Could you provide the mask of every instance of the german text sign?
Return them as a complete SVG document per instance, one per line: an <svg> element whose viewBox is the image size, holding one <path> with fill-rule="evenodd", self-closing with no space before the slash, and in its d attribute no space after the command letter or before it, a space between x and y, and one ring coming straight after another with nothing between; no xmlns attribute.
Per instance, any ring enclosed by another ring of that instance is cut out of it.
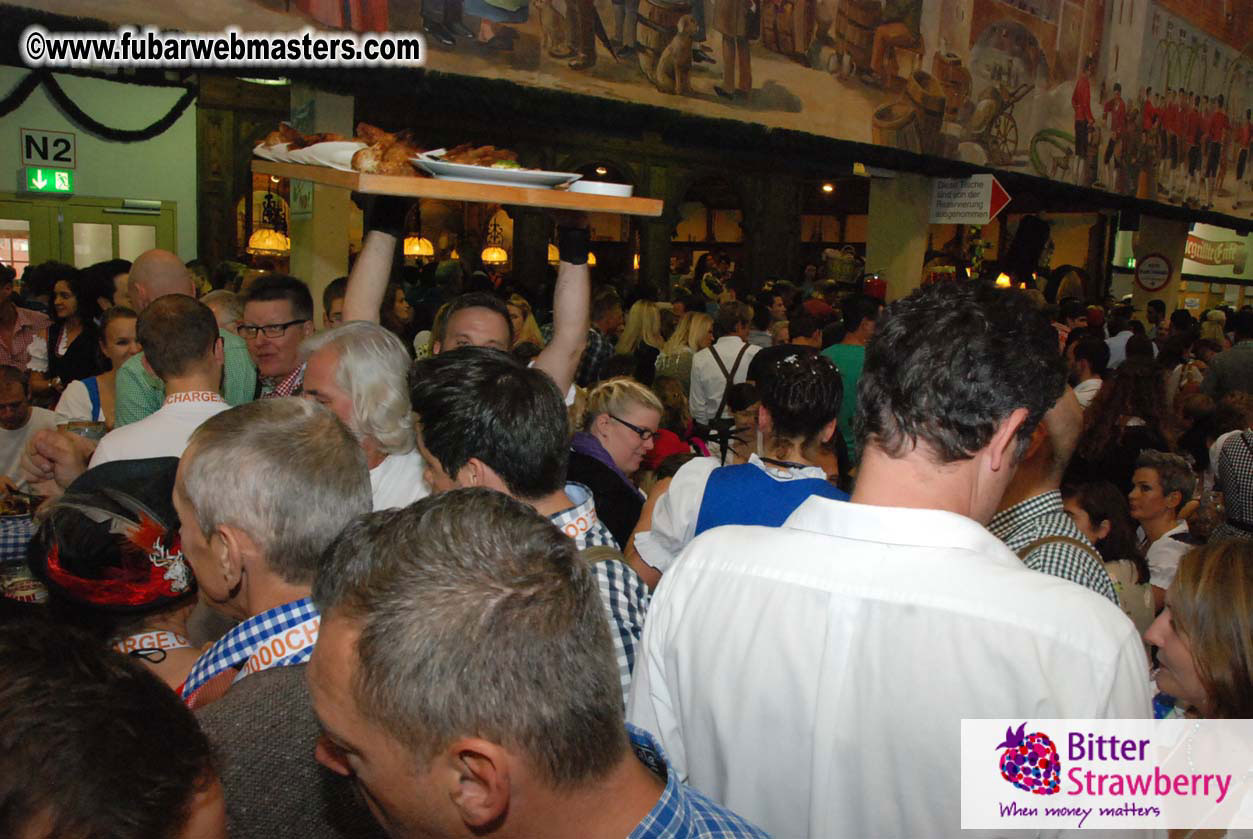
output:
<svg viewBox="0 0 1253 839"><path fill-rule="evenodd" d="M979 174L967 178L935 179L930 223L945 224L985 225L1009 204L1010 197L992 174Z"/></svg>
<svg viewBox="0 0 1253 839"><path fill-rule="evenodd" d="M1135 270L1135 280L1146 292L1155 293L1165 288L1169 282L1172 271L1172 266L1170 262L1163 254L1153 253L1138 261Z"/></svg>

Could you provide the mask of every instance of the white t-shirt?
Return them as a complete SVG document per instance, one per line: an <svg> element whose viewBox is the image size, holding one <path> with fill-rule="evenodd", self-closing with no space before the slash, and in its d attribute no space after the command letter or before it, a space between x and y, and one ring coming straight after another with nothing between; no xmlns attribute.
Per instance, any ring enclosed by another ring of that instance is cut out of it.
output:
<svg viewBox="0 0 1253 839"><path fill-rule="evenodd" d="M424 460L416 449L404 454L390 454L369 472L373 496L373 511L406 507L410 504L427 496L429 491L424 479Z"/></svg>
<svg viewBox="0 0 1253 839"><path fill-rule="evenodd" d="M20 490L25 491L29 490L29 485L22 477L20 464L22 455L30 437L40 430L55 429L60 420L54 412L34 406L26 425L16 430L0 429L0 466L3 470L2 474L15 482Z"/></svg>
<svg viewBox="0 0 1253 839"><path fill-rule="evenodd" d="M1091 403L1101 388L1103 381L1100 377L1089 379L1079 383L1073 389L1076 398L1082 408L1086 409Z"/></svg>
<svg viewBox="0 0 1253 839"><path fill-rule="evenodd" d="M110 461L164 457L181 457L193 432L207 419L230 408L219 394L208 392L170 394L161 408L143 419L111 431L101 440L90 462L90 468Z"/></svg>
<svg viewBox="0 0 1253 839"><path fill-rule="evenodd" d="M880 507L809 497L780 528L723 526L698 535L666 574L653 596L634 670L627 720L655 734L678 777L776 837L959 836L962 777L955 767L962 718L1152 718L1146 655L1135 626L1112 601L1069 581L1032 571L996 538L972 519L941 511Z"/></svg>
<svg viewBox="0 0 1253 839"><path fill-rule="evenodd" d="M1176 574L1180 560L1197 545L1172 538L1177 535L1186 535L1190 532L1186 522L1179 522L1175 527L1168 531L1150 545L1146 553L1146 560L1149 567L1151 584L1164 589L1168 589ZM1143 537L1143 531L1139 534Z"/></svg>
<svg viewBox="0 0 1253 839"><path fill-rule="evenodd" d="M90 396L87 388L83 380L74 380L67 385L55 408L55 412L63 422L80 421L104 421L102 403L97 415L93 415Z"/></svg>

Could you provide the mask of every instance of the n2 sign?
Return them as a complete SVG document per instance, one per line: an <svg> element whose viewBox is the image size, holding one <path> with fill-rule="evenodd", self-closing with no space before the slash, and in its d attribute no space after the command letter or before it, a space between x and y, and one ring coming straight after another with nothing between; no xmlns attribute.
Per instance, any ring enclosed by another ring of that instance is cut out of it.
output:
<svg viewBox="0 0 1253 839"><path fill-rule="evenodd" d="M20 143L23 166L48 167L63 169L76 169L76 149L75 134L68 132L20 129Z"/></svg>

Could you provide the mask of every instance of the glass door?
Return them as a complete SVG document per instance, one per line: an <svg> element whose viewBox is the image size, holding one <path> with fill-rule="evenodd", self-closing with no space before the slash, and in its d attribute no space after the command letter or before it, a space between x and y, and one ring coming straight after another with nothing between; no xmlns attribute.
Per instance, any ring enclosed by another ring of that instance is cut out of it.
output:
<svg viewBox="0 0 1253 839"><path fill-rule="evenodd" d="M20 279L27 265L58 258L60 254L60 239L56 219L55 207L40 201L14 199L10 200L0 195L0 263L13 267Z"/></svg>
<svg viewBox="0 0 1253 839"><path fill-rule="evenodd" d="M0 263L13 266L19 278L27 265L56 260L82 268L101 261L117 258L131 260L149 248L161 248L177 253L177 224L175 203L159 201L139 201L104 198L53 198L31 197L10 193L0 193Z"/></svg>
<svg viewBox="0 0 1253 839"><path fill-rule="evenodd" d="M81 268L105 260L117 258L132 260L141 253L152 248L161 248L176 252L175 211L167 202L153 202L151 207L126 207L119 201L112 206L68 204L62 208L60 223L62 260Z"/></svg>

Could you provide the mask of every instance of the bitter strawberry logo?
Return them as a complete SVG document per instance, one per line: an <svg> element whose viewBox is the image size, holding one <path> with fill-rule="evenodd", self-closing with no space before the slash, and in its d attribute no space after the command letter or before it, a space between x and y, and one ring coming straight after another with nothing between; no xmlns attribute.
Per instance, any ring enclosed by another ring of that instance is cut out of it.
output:
<svg viewBox="0 0 1253 839"><path fill-rule="evenodd" d="M1005 740L995 748L1004 749L1001 755L999 765L1002 777L1019 789L1040 795L1051 795L1059 792L1060 780L1060 765L1056 746L1046 734L1039 732L1024 734L1026 726L1025 722L1015 731L1011 727L1006 730Z"/></svg>

